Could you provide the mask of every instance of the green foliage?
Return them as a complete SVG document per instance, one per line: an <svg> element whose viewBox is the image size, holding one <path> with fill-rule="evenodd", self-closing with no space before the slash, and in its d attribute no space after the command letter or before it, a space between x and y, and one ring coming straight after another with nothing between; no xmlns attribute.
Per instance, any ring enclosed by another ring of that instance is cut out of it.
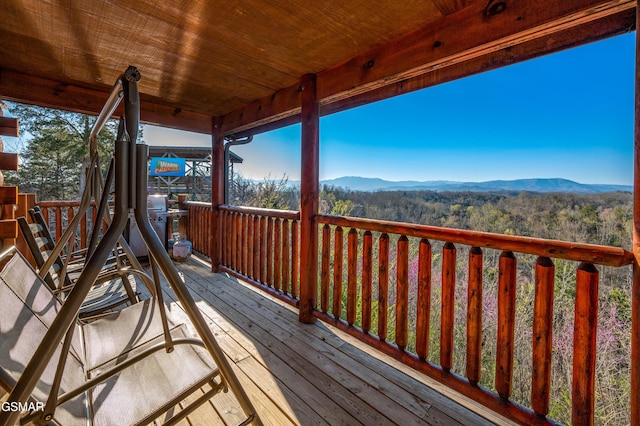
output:
<svg viewBox="0 0 640 426"><path fill-rule="evenodd" d="M19 119L21 135L26 135L27 143L23 150L19 152L21 161L19 172L7 174L7 182L20 186L21 192L35 192L40 200L55 199L74 199L78 197L81 185L82 165L87 163L89 144L89 137L96 117L46 108L12 103L10 110L13 115ZM107 166L112 151L116 128L115 123L109 121L98 137L98 148L103 169Z"/></svg>
<svg viewBox="0 0 640 426"><path fill-rule="evenodd" d="M296 209L299 205L297 192L288 186L288 178L285 174L280 180L274 180L269 177L265 178L263 182L258 182L246 179L241 175L237 173L233 176L229 190L229 199L232 204L254 207L273 209L286 210Z"/></svg>

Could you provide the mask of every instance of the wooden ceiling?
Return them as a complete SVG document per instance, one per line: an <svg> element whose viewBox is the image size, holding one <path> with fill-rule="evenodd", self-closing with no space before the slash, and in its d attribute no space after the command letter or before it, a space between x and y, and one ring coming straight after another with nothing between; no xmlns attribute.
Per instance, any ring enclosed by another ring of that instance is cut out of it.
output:
<svg viewBox="0 0 640 426"><path fill-rule="evenodd" d="M142 119L146 122L198 132L210 132L213 116L223 123L224 133L255 132L297 121L300 110L299 81L304 74L315 74L322 115L334 112L624 32L635 29L635 1L625 0L480 0L268 0L136 0L4 0L0 20L0 98L95 114L99 112L115 80L131 64L141 71Z"/></svg>

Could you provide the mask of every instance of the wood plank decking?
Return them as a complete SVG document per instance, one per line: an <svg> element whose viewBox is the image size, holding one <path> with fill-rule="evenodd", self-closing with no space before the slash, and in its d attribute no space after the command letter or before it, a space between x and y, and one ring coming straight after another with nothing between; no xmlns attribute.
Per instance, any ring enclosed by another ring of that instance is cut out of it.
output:
<svg viewBox="0 0 640 426"><path fill-rule="evenodd" d="M411 425L446 425L509 424L504 419L433 381L322 322L311 325L299 323L295 309L241 281L223 274L213 274L206 263L194 257L178 265L192 294L265 424L270 425L384 425L388 424ZM194 425L239 424L243 419L243 413L232 394L220 394L183 420L180 425ZM188 321L170 289L165 290L165 300L174 316ZM473 408L476 412L464 407L461 402Z"/></svg>

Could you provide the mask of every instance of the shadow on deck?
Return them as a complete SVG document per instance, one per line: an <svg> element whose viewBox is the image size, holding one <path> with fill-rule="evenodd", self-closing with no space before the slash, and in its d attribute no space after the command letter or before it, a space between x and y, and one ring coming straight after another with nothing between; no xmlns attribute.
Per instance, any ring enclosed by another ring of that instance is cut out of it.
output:
<svg viewBox="0 0 640 426"><path fill-rule="evenodd" d="M509 424L509 422L470 400L453 392L442 385L382 354L323 322L312 325L300 324L295 309L237 279L221 273L213 275L208 264L193 256L188 262L177 264L196 302L265 424L274 425L381 425L388 424L415 425L419 424L444 425ZM242 411L231 393L217 395L180 424L189 425L237 424L244 419ZM165 285L165 299L174 317L188 321L171 290Z"/></svg>

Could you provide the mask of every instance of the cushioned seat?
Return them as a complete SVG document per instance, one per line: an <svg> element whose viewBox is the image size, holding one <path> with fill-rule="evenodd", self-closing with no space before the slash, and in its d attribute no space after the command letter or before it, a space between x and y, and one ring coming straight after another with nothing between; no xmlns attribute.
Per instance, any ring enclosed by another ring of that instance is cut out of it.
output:
<svg viewBox="0 0 640 426"><path fill-rule="evenodd" d="M207 384L211 386L207 394L212 395L225 387L218 371L207 350L200 346L201 342L190 337L184 324L179 324L169 319L167 325L175 347L167 352L160 307L155 299L149 299L88 323L76 322L58 393L60 399L51 422L62 425L86 425L89 418L97 425L121 425L144 424L171 408L187 396ZM12 255L0 273L0 386L9 393L13 388L52 324L62 305L22 256L17 252ZM46 402L53 384L57 365L64 345L62 341L31 394L34 401ZM74 391L91 380L99 381L90 390Z"/></svg>

